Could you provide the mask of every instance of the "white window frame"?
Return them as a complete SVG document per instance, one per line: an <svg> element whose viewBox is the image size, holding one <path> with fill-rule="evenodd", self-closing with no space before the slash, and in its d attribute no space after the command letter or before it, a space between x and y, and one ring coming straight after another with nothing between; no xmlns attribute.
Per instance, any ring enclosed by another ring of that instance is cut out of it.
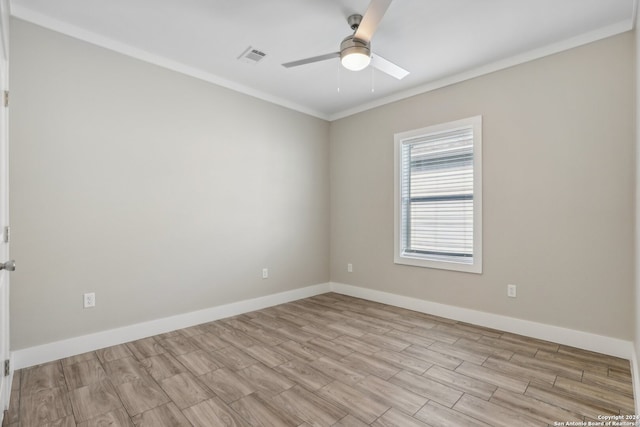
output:
<svg viewBox="0 0 640 427"><path fill-rule="evenodd" d="M394 263L399 264L430 268L442 269L481 274L482 270L482 115L468 118L394 134L395 153L394 160L394 210ZM473 263L465 263L427 259L428 256L412 253L404 253L402 210L402 175L403 171L402 154L402 148L408 141L441 133L453 131L470 127L473 132L473 237Z"/></svg>

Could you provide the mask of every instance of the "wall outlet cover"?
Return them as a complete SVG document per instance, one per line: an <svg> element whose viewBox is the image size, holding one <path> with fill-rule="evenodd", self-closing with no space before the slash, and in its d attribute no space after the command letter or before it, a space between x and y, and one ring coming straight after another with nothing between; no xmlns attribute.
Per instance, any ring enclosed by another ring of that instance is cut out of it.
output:
<svg viewBox="0 0 640 427"><path fill-rule="evenodd" d="M93 293L85 293L83 296L83 307L86 308L91 308L95 307L96 301L95 293L91 292Z"/></svg>

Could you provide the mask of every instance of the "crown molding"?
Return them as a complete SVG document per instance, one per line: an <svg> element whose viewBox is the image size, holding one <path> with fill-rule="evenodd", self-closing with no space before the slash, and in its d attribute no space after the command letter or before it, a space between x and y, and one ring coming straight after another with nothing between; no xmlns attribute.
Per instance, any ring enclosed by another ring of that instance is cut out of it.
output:
<svg viewBox="0 0 640 427"><path fill-rule="evenodd" d="M413 88L348 109L331 114L327 114L250 87L237 83L208 72L138 48L44 15L18 4L13 4L11 8L11 16L60 33L137 59L259 99L330 122L418 95L538 59L633 30L635 26L639 0L633 0L633 10L629 19L568 39L506 58L453 75L419 85Z"/></svg>
<svg viewBox="0 0 640 427"><path fill-rule="evenodd" d="M307 107L250 87L234 82L198 68L187 65L116 40L50 17L37 12L18 4L13 4L11 10L11 16L16 18L85 42L173 71L198 79L292 110L324 120L328 120L328 115Z"/></svg>
<svg viewBox="0 0 640 427"><path fill-rule="evenodd" d="M426 83L407 90L360 105L360 106L329 115L328 121L334 121L388 104L445 87L488 74L568 50L629 31L633 30L635 18L619 22L603 28L536 49L516 55L459 73ZM639 0L634 0L635 5Z"/></svg>

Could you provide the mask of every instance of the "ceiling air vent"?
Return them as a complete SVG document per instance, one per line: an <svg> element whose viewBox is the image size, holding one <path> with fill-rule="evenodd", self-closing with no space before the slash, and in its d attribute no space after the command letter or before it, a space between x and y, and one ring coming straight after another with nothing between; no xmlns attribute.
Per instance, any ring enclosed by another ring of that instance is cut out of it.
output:
<svg viewBox="0 0 640 427"><path fill-rule="evenodd" d="M250 46L237 58L246 63L255 64L262 60L266 55L265 53Z"/></svg>

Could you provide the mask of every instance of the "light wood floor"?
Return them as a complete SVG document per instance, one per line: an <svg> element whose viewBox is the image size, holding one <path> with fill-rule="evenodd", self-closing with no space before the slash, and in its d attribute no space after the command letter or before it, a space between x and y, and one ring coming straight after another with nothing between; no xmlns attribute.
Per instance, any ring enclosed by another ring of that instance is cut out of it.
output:
<svg viewBox="0 0 640 427"><path fill-rule="evenodd" d="M629 361L331 293L64 359L15 372L10 408L4 424L12 427L51 426L209 426L375 426L379 427L446 426L543 426L572 421L597 421L599 416L634 414L634 408Z"/></svg>

